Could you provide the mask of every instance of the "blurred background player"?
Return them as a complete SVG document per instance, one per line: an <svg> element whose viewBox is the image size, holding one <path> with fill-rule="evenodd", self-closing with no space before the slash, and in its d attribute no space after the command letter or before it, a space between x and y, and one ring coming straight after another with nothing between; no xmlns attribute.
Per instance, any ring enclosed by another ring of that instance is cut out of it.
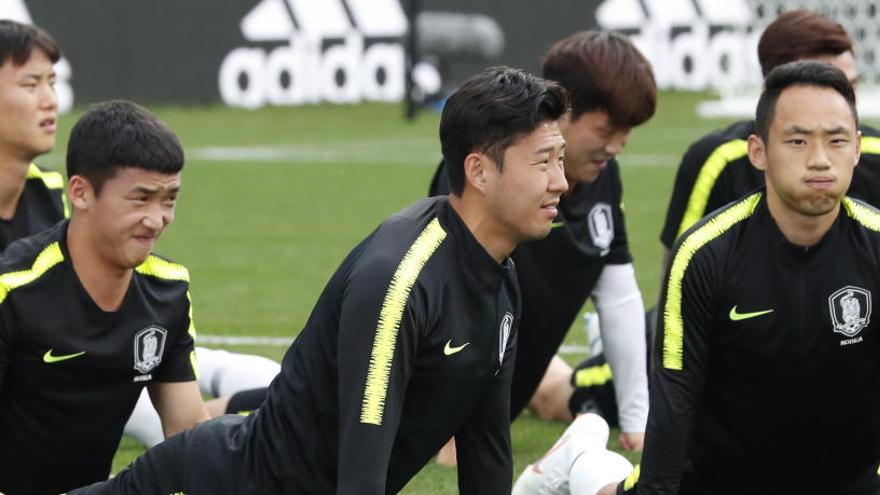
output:
<svg viewBox="0 0 880 495"><path fill-rule="evenodd" d="M73 218L9 245L0 264L0 437L0 490L9 495L55 494L94 481L106 479L127 418L142 388L147 385L167 436L208 418L195 382L195 363L192 349L194 334L186 268L150 253L165 227L172 221L183 162L183 151L174 133L143 108L127 102L115 101L94 106L77 122L70 136L67 161Z"/></svg>
<svg viewBox="0 0 880 495"><path fill-rule="evenodd" d="M568 402L573 390L569 384L572 370L564 361L552 358L588 297L592 297L600 316L606 355L618 381L617 398L621 405L621 444L628 450L641 450L648 405L645 341L644 308L628 248L622 205L622 186L615 156L624 148L632 129L651 118L656 106L656 86L650 64L625 36L615 32L580 32L555 43L544 57L543 76L564 86L571 94L571 110L560 126L566 141L565 173L571 187L562 198L552 231L546 239L521 246L513 255L519 273L523 294L523 311L520 333L521 352L517 357L511 399L511 416L515 418L528 403L542 417L571 420ZM448 193L446 168L442 163L431 184L431 195Z"/></svg>
<svg viewBox="0 0 880 495"><path fill-rule="evenodd" d="M643 494L773 494L778 493L871 494L878 493L877 462L880 440L880 322L871 313L880 301L880 210L845 196L859 159L860 141L854 91L845 73L825 62L799 61L777 67L768 74L756 111L755 134L748 136L749 161L765 174L766 186L699 221L676 242L662 294L663 314L657 331L651 389L651 409L642 463L621 486L621 492Z"/></svg>
<svg viewBox="0 0 880 495"><path fill-rule="evenodd" d="M72 492L77 494L122 493L307 493L372 494L397 493L447 439L455 435L459 443L459 491L464 494L510 494L513 472L510 438L509 402L519 311L519 286L510 254L519 243L548 235L566 184L563 172L564 144L558 122L568 106L565 91L558 85L511 68L490 68L470 80L448 99L441 118L440 137L445 160L457 168L450 173L453 195L421 200L389 218L352 251L327 284L302 332L291 346L261 408L247 417L230 415L212 420L154 447L112 480Z"/></svg>
<svg viewBox="0 0 880 495"><path fill-rule="evenodd" d="M0 252L14 240L47 229L64 218L67 208L63 190L64 180L60 173L43 170L32 163L35 158L52 150L55 144L58 106L54 89L55 75L53 64L60 59L60 50L54 39L41 28L0 19Z"/></svg>
<svg viewBox="0 0 880 495"><path fill-rule="evenodd" d="M591 413L577 416L555 444L547 452L542 458L527 466L516 481L513 490L513 495L596 495L600 490L612 488L632 471L633 465L622 456L607 449L609 426L601 416Z"/></svg>

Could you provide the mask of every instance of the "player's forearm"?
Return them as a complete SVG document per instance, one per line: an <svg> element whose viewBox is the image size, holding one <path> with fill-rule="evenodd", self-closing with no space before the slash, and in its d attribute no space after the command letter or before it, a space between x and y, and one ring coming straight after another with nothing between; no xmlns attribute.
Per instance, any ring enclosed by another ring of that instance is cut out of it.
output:
<svg viewBox="0 0 880 495"><path fill-rule="evenodd" d="M594 298L599 316L605 355L613 374L621 428L627 432L644 432L648 413L648 392L646 362L646 353L644 307L631 263L626 265L611 265L605 268L594 293Z"/></svg>

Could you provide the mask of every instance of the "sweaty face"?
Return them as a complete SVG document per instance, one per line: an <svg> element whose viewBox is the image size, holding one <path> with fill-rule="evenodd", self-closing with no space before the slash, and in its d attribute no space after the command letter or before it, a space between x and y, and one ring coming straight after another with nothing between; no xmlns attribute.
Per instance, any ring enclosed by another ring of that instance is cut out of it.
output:
<svg viewBox="0 0 880 495"><path fill-rule="evenodd" d="M578 183L589 183L594 182L603 168L607 167L608 160L620 153L627 142L631 132L631 128L622 128L612 125L606 112L602 111L585 112L573 120L570 113L562 121L561 128L566 144L566 152L565 163L566 177L573 187Z"/></svg>
<svg viewBox="0 0 880 495"><path fill-rule="evenodd" d="M549 234L552 222L556 216L560 195L568 189L563 166L565 144L557 122L548 121L541 124L532 132L524 136L505 150L503 170L499 171L494 165L488 168L491 175L487 190L487 196L493 218L507 237L516 244L528 240L540 239Z"/></svg>
<svg viewBox="0 0 880 495"><path fill-rule="evenodd" d="M853 115L845 99L833 89L810 86L794 86L786 89L780 94L769 130L767 142L763 143L753 136L750 140L750 147L764 148L754 155L754 164L765 171L768 201L774 201L787 212L796 215L811 217L835 214L840 201L850 184L855 166L859 160L860 138Z"/></svg>
<svg viewBox="0 0 880 495"><path fill-rule="evenodd" d="M57 100L54 88L55 74L51 60L41 49L34 49L29 60L18 67L8 58L0 68L0 151L3 155L29 161L39 155L51 151L55 144L57 113Z"/></svg>
<svg viewBox="0 0 880 495"><path fill-rule="evenodd" d="M90 198L87 212L95 246L99 246L102 256L109 264L125 269L133 268L145 261L166 226L173 222L175 205L181 182L180 174L166 174L127 167L119 170L115 176L105 182L99 194Z"/></svg>

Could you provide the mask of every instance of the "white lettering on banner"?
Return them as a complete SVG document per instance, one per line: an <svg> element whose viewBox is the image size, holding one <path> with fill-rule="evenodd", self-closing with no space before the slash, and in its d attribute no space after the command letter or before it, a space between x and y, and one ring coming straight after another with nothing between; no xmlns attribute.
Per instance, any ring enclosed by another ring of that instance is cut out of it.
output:
<svg viewBox="0 0 880 495"><path fill-rule="evenodd" d="M263 0L241 21L241 30L246 39L253 42L281 41L288 43L274 48L242 47L232 50L223 61L219 73L219 89L223 101L228 105L255 108L265 105L296 105L325 102L337 104L356 103L363 100L378 101L399 101L405 95L405 54L401 39L407 29L407 22L398 0L373 0L368 4L361 0L346 0L351 15L350 19L340 0L323 0L319 2L296 0ZM379 9L383 16L373 15Z"/></svg>
<svg viewBox="0 0 880 495"><path fill-rule="evenodd" d="M596 20L602 28L619 30L628 34L633 42L651 62L659 87L687 90L724 89L740 87L760 80L760 72L755 55L760 32L751 30L752 15L746 0L727 0L723 2L707 0L697 0L699 10L691 0L605 0L596 11Z"/></svg>

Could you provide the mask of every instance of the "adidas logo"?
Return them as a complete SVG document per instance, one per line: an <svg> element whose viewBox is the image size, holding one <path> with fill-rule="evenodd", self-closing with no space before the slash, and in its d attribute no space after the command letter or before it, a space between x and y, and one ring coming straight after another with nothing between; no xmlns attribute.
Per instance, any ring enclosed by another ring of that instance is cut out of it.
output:
<svg viewBox="0 0 880 495"><path fill-rule="evenodd" d="M63 113L68 111L73 107L74 99L73 91L70 82L72 74L71 64L63 56L54 66L56 74L56 81L55 88L58 101L59 111ZM25 24L34 24L34 23L24 0L0 0L0 19L6 19Z"/></svg>
<svg viewBox="0 0 880 495"><path fill-rule="evenodd" d="M219 88L222 99L227 105L255 108L265 105L295 105L325 102L340 104L367 101L399 101L405 95L405 55L402 40L408 29L408 23L398 0L263 0L242 19L240 26L244 39L258 45L235 48L224 58L219 73ZM279 43L270 49L261 48L267 44Z"/></svg>
<svg viewBox="0 0 880 495"><path fill-rule="evenodd" d="M625 32L651 62L659 87L686 90L702 90L706 89L727 90L761 82L760 70L755 55L760 32L752 32L753 15L746 0L604 0L595 13L597 22L602 28Z"/></svg>

